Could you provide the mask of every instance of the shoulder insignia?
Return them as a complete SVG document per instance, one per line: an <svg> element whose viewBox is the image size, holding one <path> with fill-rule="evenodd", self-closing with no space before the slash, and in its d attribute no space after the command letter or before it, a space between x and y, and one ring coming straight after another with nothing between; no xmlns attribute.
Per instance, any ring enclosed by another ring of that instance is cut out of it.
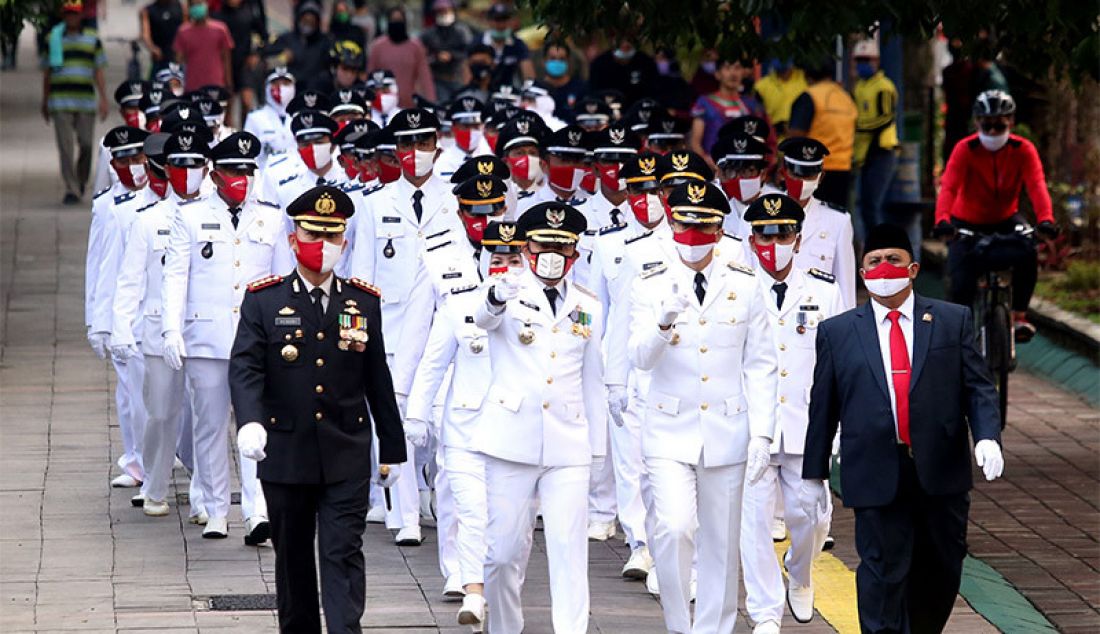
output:
<svg viewBox="0 0 1100 634"><path fill-rule="evenodd" d="M726 237L739 242L743 241L742 238L727 232L723 232L725 237Z"/></svg>
<svg viewBox="0 0 1100 634"><path fill-rule="evenodd" d="M591 230L587 230L583 231L583 235L588 236L594 236L598 233L596 229L589 229Z"/></svg>
<svg viewBox="0 0 1100 634"><path fill-rule="evenodd" d="M627 226L624 222L619 224L608 225L599 229L598 230L598 235L606 235L620 231L626 228Z"/></svg>
<svg viewBox="0 0 1100 634"><path fill-rule="evenodd" d="M817 279L831 283L835 283L835 276L827 272L814 268L810 268L807 272L809 275Z"/></svg>
<svg viewBox="0 0 1100 634"><path fill-rule="evenodd" d="M294 174L292 175L287 177L283 179L278 182L278 185L283 185L298 178L300 174Z"/></svg>
<svg viewBox="0 0 1100 634"><path fill-rule="evenodd" d="M629 238L624 241L625 244L630 244L637 241L650 236L653 234L653 231L648 231L637 236Z"/></svg>
<svg viewBox="0 0 1100 634"><path fill-rule="evenodd" d="M357 179L350 181L346 181L340 184L338 188L346 193L358 191L366 185Z"/></svg>
<svg viewBox="0 0 1100 634"><path fill-rule="evenodd" d="M370 188L365 189L361 192L363 196L367 196L372 194L380 190L384 187L384 184L380 183Z"/></svg>
<svg viewBox="0 0 1100 634"><path fill-rule="evenodd" d="M114 202L116 205L125 202L129 201L135 197L135 192L128 192L117 196L114 198Z"/></svg>
<svg viewBox="0 0 1100 634"><path fill-rule="evenodd" d="M375 296L381 298L381 292L379 288L373 285L368 283L361 279L356 277L347 279L347 283L352 286Z"/></svg>
<svg viewBox="0 0 1100 634"><path fill-rule="evenodd" d="M448 233L450 230L449 228L429 235L425 237L425 240L431 240L442 236Z"/></svg>
<svg viewBox="0 0 1100 634"><path fill-rule="evenodd" d="M111 187L112 186L109 186L97 192L93 195L93 200L98 198L109 191L110 191Z"/></svg>
<svg viewBox="0 0 1100 634"><path fill-rule="evenodd" d="M476 284L471 284L469 285L459 286L451 289L450 292L451 295L455 295L475 290L480 286Z"/></svg>
<svg viewBox="0 0 1100 634"><path fill-rule="evenodd" d="M730 270L740 272L750 276L755 276L755 273L753 269L747 266L740 264L736 262L730 261L727 265Z"/></svg>
<svg viewBox="0 0 1100 634"><path fill-rule="evenodd" d="M200 196L196 196L195 198L180 200L177 204L177 206L182 206L192 204L198 201L204 199Z"/></svg>
<svg viewBox="0 0 1100 634"><path fill-rule="evenodd" d="M660 266L655 267L645 270L638 274L639 279L648 279L658 275L662 274L667 271L667 265L661 262Z"/></svg>
<svg viewBox="0 0 1100 634"><path fill-rule="evenodd" d="M280 209L278 204L270 201L260 200L255 200L258 204L270 207L276 209Z"/></svg>
<svg viewBox="0 0 1100 634"><path fill-rule="evenodd" d="M275 285L279 283L283 280L283 277L278 275L270 275L258 279L248 284L247 289L250 292L255 292Z"/></svg>
<svg viewBox="0 0 1100 634"><path fill-rule="evenodd" d="M285 153L280 156L274 160L268 163L267 167L269 168L279 164L283 162L290 157ZM270 132L274 132L273 130Z"/></svg>
<svg viewBox="0 0 1100 634"><path fill-rule="evenodd" d="M580 284L574 283L574 287L580 292L584 294L589 296L594 299L598 299L595 293L591 290L585 287Z"/></svg>
<svg viewBox="0 0 1100 634"><path fill-rule="evenodd" d="M148 204L138 209L137 209L135 213L140 213L152 207L161 201L155 201L153 202Z"/></svg>

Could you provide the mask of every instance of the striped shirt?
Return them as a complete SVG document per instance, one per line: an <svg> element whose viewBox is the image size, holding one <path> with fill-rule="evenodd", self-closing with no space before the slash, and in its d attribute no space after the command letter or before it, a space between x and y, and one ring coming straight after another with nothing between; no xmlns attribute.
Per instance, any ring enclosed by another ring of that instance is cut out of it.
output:
<svg viewBox="0 0 1100 634"><path fill-rule="evenodd" d="M65 33L62 38L63 66L50 69L50 89L48 103L49 111L96 112L95 71L106 66L106 56L101 42L95 29L86 28L77 34ZM48 56L41 62L44 68L48 66Z"/></svg>

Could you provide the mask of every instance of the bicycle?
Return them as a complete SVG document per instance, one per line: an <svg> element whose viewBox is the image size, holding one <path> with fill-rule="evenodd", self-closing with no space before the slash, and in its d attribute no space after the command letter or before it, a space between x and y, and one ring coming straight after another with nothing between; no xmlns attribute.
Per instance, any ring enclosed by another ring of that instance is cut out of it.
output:
<svg viewBox="0 0 1100 634"><path fill-rule="evenodd" d="M1035 248L1029 244L1034 233L1034 227L1018 223L1012 233L996 233L984 234L965 228L957 228L959 239L975 241L973 254L982 265L983 273L978 282L978 289L973 308L979 348L997 382L1001 417L1001 426L1003 430L1007 421L1008 376L1016 367L1016 353L1012 314L1012 256L1026 244L1027 248Z"/></svg>

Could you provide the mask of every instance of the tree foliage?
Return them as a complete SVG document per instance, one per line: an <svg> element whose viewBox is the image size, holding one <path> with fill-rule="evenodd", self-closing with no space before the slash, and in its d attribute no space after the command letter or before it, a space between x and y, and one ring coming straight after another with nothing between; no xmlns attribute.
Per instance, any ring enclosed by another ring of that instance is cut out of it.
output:
<svg viewBox="0 0 1100 634"><path fill-rule="evenodd" d="M676 50L697 50L715 45L723 55L760 59L789 58L801 65L818 64L835 54L836 35L850 36L873 32L877 24L890 24L893 32L904 37L931 38L941 24L946 35L960 38L967 53L1006 54L1015 66L1035 77L1047 77L1050 72L1077 80L1100 75L1100 4L1092 0L997 0L981 3L970 0L835 0L824 2L785 0L520 0L520 5L529 7L535 20L557 34L583 38L598 36L626 36L648 46L667 46ZM761 37L761 30L774 35Z"/></svg>

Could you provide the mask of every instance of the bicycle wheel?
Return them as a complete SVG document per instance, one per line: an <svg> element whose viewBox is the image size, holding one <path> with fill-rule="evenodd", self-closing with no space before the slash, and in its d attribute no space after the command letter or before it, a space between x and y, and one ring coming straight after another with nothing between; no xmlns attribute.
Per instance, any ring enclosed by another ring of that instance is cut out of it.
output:
<svg viewBox="0 0 1100 634"><path fill-rule="evenodd" d="M1008 383L1009 374L1012 368L1012 327L1011 317L1007 306L1003 304L995 304L990 312L986 327L986 339L987 361L997 381L1001 413L1001 425L1003 430L1006 423L1007 415Z"/></svg>

